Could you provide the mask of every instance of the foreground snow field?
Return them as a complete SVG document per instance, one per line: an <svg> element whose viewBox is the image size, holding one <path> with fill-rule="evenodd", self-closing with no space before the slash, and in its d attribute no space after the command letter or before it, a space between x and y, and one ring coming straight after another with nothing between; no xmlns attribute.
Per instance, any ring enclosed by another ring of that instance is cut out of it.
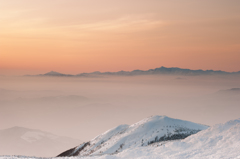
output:
<svg viewBox="0 0 240 159"><path fill-rule="evenodd" d="M84 157L60 157L57 159L75 159L79 158L84 159L130 159L134 158L145 159L202 159L236 159L240 158L240 117L239 119L230 121L224 124L219 124L202 131L196 134L190 136L185 139L172 141L161 143L157 143L142 147L135 147L123 150L122 152L111 155L94 156ZM34 157L14 156L2 156L0 159L9 159L30 158L34 159Z"/></svg>

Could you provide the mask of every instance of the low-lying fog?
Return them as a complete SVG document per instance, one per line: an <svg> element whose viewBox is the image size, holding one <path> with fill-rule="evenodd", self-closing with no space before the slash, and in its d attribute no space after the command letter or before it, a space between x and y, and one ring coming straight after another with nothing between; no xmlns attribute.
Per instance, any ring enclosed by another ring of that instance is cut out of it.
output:
<svg viewBox="0 0 240 159"><path fill-rule="evenodd" d="M0 77L0 129L4 129L16 126L38 129L60 135L76 138L87 141L109 129L121 124L132 124L142 119L152 115L166 115L170 117L187 120L203 124L210 125L223 122L240 117L240 83L240 76L188 76L154 75L152 76L114 77L88 78L64 77Z"/></svg>

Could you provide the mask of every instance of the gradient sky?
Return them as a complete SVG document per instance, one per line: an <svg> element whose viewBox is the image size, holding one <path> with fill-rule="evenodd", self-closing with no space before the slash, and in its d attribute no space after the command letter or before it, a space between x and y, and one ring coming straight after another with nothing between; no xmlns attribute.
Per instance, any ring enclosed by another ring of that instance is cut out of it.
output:
<svg viewBox="0 0 240 159"><path fill-rule="evenodd" d="M53 70L58 72L75 74L83 72L102 71L112 71L142 69L148 69L162 66L171 67L178 67L194 69L209 69L229 71L240 71L240 0L200 0L196 1L188 0L103 0L21 0L0 0L0 75L16 75L44 73Z"/></svg>

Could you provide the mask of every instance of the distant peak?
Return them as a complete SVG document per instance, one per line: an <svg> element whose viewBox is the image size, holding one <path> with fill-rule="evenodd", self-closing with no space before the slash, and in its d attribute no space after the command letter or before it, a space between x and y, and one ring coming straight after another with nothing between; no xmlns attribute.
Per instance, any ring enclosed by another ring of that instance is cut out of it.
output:
<svg viewBox="0 0 240 159"><path fill-rule="evenodd" d="M229 90L234 91L240 91L240 88L232 88Z"/></svg>
<svg viewBox="0 0 240 159"><path fill-rule="evenodd" d="M59 72L53 71L48 72L51 73L57 73Z"/></svg>
<svg viewBox="0 0 240 159"><path fill-rule="evenodd" d="M46 75L58 75L62 73L60 73L55 71L51 71L45 74Z"/></svg>

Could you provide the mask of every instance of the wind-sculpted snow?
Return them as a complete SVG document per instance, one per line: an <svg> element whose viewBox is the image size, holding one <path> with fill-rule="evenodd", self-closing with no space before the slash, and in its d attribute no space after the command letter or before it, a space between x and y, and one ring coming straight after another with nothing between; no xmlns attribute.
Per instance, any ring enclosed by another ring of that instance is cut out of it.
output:
<svg viewBox="0 0 240 159"><path fill-rule="evenodd" d="M126 125L121 125L102 134L91 140L88 144L84 143L84 148L81 148L81 151L76 151L79 147L83 147L83 144L76 148L62 153L58 156L85 156L92 155L113 154L118 153L122 151L130 148L134 148L138 147L147 146L154 143L167 141L181 139L185 138L190 135L194 134L202 130L207 129L207 126L202 125L186 121L175 119L170 118L165 116L155 116L153 117L147 118L137 123L130 126Z"/></svg>

